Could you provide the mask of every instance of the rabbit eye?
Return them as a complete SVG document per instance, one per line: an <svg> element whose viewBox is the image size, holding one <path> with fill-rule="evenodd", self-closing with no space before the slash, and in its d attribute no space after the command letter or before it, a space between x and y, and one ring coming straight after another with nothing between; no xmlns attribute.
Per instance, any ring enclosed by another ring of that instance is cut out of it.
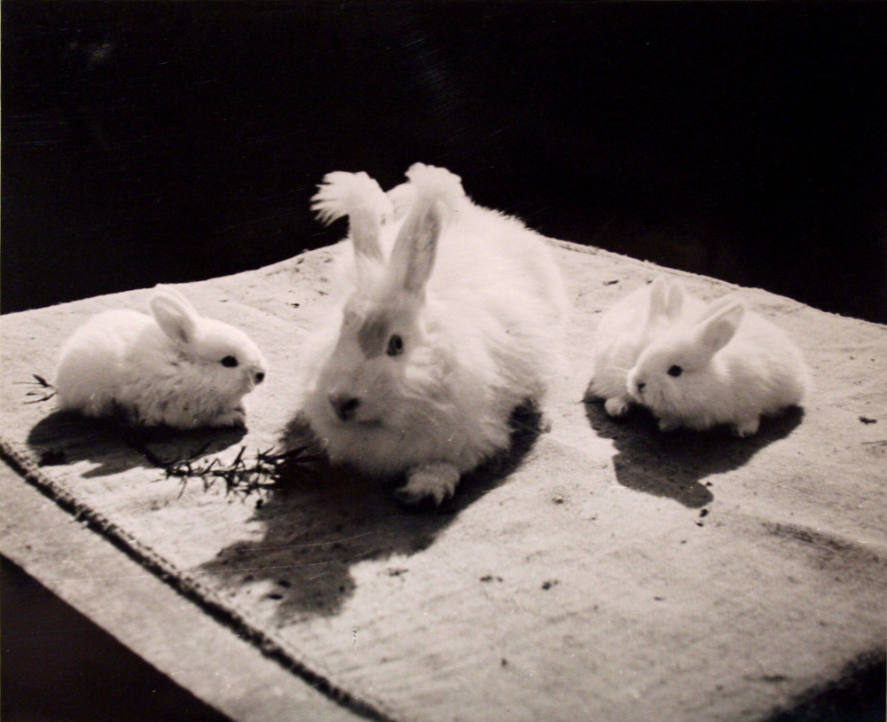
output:
<svg viewBox="0 0 887 722"><path fill-rule="evenodd" d="M394 334L389 339L386 353L390 356L395 356L399 355L403 352L404 346L402 338L400 335Z"/></svg>
<svg viewBox="0 0 887 722"><path fill-rule="evenodd" d="M236 357L232 355L228 355L221 359L220 363L226 367L232 368L238 366L238 361Z"/></svg>
<svg viewBox="0 0 887 722"><path fill-rule="evenodd" d="M678 377L682 375L683 370L681 366L677 365L672 365L667 372L670 376L674 377Z"/></svg>

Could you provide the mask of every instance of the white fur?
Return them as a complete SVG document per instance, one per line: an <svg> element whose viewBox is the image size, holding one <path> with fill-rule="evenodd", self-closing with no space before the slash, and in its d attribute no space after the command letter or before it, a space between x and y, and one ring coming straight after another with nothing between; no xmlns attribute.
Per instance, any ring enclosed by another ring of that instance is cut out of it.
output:
<svg viewBox="0 0 887 722"><path fill-rule="evenodd" d="M641 352L653 338L684 315L698 314L706 307L702 301L686 293L678 281L668 282L665 276L658 276L652 284L641 286L619 300L603 314L596 328L591 352L592 376L585 395L586 401L595 398L604 399L606 412L612 416L623 416L628 410L631 400L626 386L628 373L636 362Z"/></svg>
<svg viewBox="0 0 887 722"><path fill-rule="evenodd" d="M348 196L352 240L358 237L350 296L336 317L316 338L306 360L304 414L323 443L332 462L350 464L368 475L384 477L406 472L408 481L401 494L408 502L432 496L437 502L452 493L460 475L509 444L509 417L513 409L527 399L539 399L560 365L567 302L561 275L543 239L517 220L473 204L465 195L459 178L446 170L416 163L407 173L408 183L389 191L390 213L368 189L364 203L355 203L354 182L339 174L329 174L315 199ZM376 249L366 246L366 228L355 228L369 208L376 214L369 225L379 229ZM342 421L330 399L360 399L352 417ZM394 333L403 339L403 353L389 356L388 346ZM347 184L349 193L331 192L329 185Z"/></svg>
<svg viewBox="0 0 887 722"><path fill-rule="evenodd" d="M801 403L810 386L810 375L799 348L777 327L759 315L747 310L742 302L731 296L714 301L698 318L684 320L653 340L643 352L628 376L627 389L636 401L648 407L658 419L660 428L666 430L683 426L701 430L720 424L732 424L740 437L757 433L761 415L772 415ZM668 373L673 366L681 367L681 375L673 376Z"/></svg>
<svg viewBox="0 0 887 722"><path fill-rule="evenodd" d="M54 382L61 409L72 410L94 417L121 415L130 422L144 426L165 425L178 428L208 426L243 426L245 415L240 401L265 375L265 362L259 349L243 332L226 323L200 316L186 298L172 288L157 286L150 302L151 316L132 310L112 310L97 314L73 332L61 348ZM239 361L237 367L226 367L220 361L231 355Z"/></svg>

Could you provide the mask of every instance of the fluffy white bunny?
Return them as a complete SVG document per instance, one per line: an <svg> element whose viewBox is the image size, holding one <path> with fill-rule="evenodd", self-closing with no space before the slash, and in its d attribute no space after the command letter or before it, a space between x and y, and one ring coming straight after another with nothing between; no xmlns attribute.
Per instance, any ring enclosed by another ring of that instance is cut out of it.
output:
<svg viewBox="0 0 887 722"><path fill-rule="evenodd" d="M259 348L242 331L222 321L202 317L182 294L170 287L157 286L149 303L151 315L128 309L106 311L93 317L74 331L61 348L54 382L61 408L96 417L120 415L128 422L146 426L165 425L181 429L205 426L243 426L246 420L241 398L265 378L265 363Z"/></svg>
<svg viewBox="0 0 887 722"><path fill-rule="evenodd" d="M474 205L465 194L459 177L443 169L416 163L407 171L408 182L385 193L366 173L328 173L312 204L322 221L348 215L355 258L349 297L328 330L319 334L306 359L304 414L333 463L349 465L370 476L389 477L406 473L406 483L396 495L408 504L431 498L437 503L452 495L461 475L509 444L511 411L526 400L540 400L551 377L561 369L563 334L568 305L561 275L543 239L516 219Z"/></svg>
<svg viewBox="0 0 887 722"><path fill-rule="evenodd" d="M585 400L604 399L606 413L615 417L625 415L632 400L627 388L627 376L642 351L656 335L675 322L685 313L689 314L701 312L705 305L701 300L689 295L678 281L667 281L666 276L658 276L651 284L641 286L619 300L603 314L596 328L591 353L592 377L585 393Z"/></svg>
<svg viewBox="0 0 887 722"><path fill-rule="evenodd" d="M747 310L745 304L733 295L713 301L700 316L682 321L655 338L641 354L635 366L628 374L627 387L632 398L650 409L657 418L661 430L669 430L683 426L699 430L722 424L731 424L739 436L748 436L757 432L761 415L773 415L802 401L810 386L810 375L800 350L783 331L759 315Z"/></svg>

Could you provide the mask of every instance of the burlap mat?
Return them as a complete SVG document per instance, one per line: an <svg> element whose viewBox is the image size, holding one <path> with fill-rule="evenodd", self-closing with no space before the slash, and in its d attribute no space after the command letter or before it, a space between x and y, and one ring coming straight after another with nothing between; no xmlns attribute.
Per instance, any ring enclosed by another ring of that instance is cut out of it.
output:
<svg viewBox="0 0 887 722"><path fill-rule="evenodd" d="M436 511L407 511L390 498L390 490L309 471L269 490L263 476L168 476L163 465L184 459L196 474L212 458L215 470L252 468L276 461L256 456L276 448L296 409L295 366L300 344L330 304L329 262L345 245L321 249L256 271L183 286L200 311L246 328L269 357L268 381L247 398L249 432L198 432L145 440L107 425L55 413L33 374L49 379L57 346L79 321L104 308L145 305L147 289L0 317L3 362L2 449L28 482L32 482L287 666L367 714L413 720L756 719L839 674L847 663L868 652L884 653L887 588L887 334L883 326L834 316L762 291L744 290L752 306L772 318L799 341L813 369L817 389L803 411L764 424L758 436L740 440L722 432L658 434L643 413L614 424L599 405L580 403L588 377L588 349L598 314L616 298L661 271L653 265L569 244L555 244L576 305L570 333L571 369L548 403L542 421L530 412L518 420L514 455L463 483L455 500ZM718 280L681 274L690 291L708 299L730 288Z"/></svg>

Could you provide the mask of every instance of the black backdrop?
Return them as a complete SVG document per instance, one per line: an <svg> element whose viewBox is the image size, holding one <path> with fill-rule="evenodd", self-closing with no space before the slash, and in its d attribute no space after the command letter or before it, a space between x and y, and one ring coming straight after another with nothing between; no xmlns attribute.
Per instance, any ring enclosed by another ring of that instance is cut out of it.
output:
<svg viewBox="0 0 887 722"><path fill-rule="evenodd" d="M544 234L596 245L746 284L760 285L827 309L887 322L887 180L887 25L883 4L602 4L569 2L27 3L3 1L2 309L10 311L166 281L206 278L262 265L339 238L344 228L321 229L308 212L308 198L326 170L367 170L388 187L416 160L444 165L459 173L476 201L519 215Z"/></svg>

